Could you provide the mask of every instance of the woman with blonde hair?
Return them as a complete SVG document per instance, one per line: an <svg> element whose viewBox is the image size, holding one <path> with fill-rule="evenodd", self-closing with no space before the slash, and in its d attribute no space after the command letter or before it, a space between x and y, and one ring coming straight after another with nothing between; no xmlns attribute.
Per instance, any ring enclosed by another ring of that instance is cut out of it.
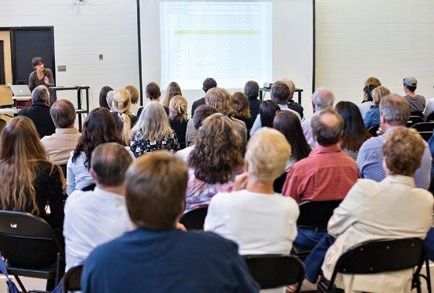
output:
<svg viewBox="0 0 434 293"><path fill-rule="evenodd" d="M169 122L171 127L175 132L177 136L180 145L180 149L184 149L186 147L186 143L185 139L187 126L188 122L187 113L188 104L186 99L180 95L176 95L170 100L169 107Z"/></svg>
<svg viewBox="0 0 434 293"><path fill-rule="evenodd" d="M132 130L132 137L130 145L131 146L131 150L135 156L137 158L144 154L157 150L164 149L175 152L179 149L179 145L177 137L175 133L170 126L168 117L162 105L157 101L152 101L147 104L141 114L138 121Z"/></svg>
<svg viewBox="0 0 434 293"><path fill-rule="evenodd" d="M163 106L165 107L169 107L170 102L173 97L178 95L181 96L182 96L182 92L180 87L178 83L176 82L170 82L167 87L165 93L165 97L163 101Z"/></svg>
<svg viewBox="0 0 434 293"><path fill-rule="evenodd" d="M364 124L366 128L367 129L380 124L380 114L379 105L382 98L383 97L388 95L391 93L389 89L387 87L383 86L379 86L374 89L373 88L372 93L371 93L374 105L368 110L364 118Z"/></svg>
<svg viewBox="0 0 434 293"><path fill-rule="evenodd" d="M138 90L135 86L131 85L127 85L125 88L129 93L130 94L131 102L131 112L135 114L137 113L139 106L138 108L139 94Z"/></svg>
<svg viewBox="0 0 434 293"><path fill-rule="evenodd" d="M63 206L65 183L64 175L58 166L49 161L33 122L29 118L22 116L11 119L1 134L0 143L0 179L2 183L0 186L0 199L1 209L17 211L28 212L43 218L54 228L61 228L63 224L64 213ZM49 213L47 213L47 207L49 207Z"/></svg>
<svg viewBox="0 0 434 293"><path fill-rule="evenodd" d="M119 89L114 91L113 95L112 106L112 110L113 110L112 114L115 120L117 128L122 137L123 140L126 145L129 145L131 138L131 129L135 124L137 120L137 117L131 113L130 109L131 105L131 100L129 91L125 89Z"/></svg>
<svg viewBox="0 0 434 293"><path fill-rule="evenodd" d="M240 151L241 143L241 139L234 127L232 119L220 113L215 113L204 120L201 127L199 128L194 149L191 152L188 161L190 169L186 197L186 210L208 204L213 196L220 191L228 191L232 188L234 177L242 172L243 159Z"/></svg>

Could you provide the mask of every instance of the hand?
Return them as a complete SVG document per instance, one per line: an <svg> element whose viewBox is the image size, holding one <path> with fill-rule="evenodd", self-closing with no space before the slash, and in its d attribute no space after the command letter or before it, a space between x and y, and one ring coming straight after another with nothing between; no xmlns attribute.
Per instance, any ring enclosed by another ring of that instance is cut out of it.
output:
<svg viewBox="0 0 434 293"><path fill-rule="evenodd" d="M248 176L248 172L246 171L241 174L236 176L235 179L234 185L233 186L233 190L236 191L244 189L247 187Z"/></svg>
<svg viewBox="0 0 434 293"><path fill-rule="evenodd" d="M381 135L385 133L384 132L380 126L376 132L377 135Z"/></svg>
<svg viewBox="0 0 434 293"><path fill-rule="evenodd" d="M176 229L183 231L187 231L187 230L184 225L178 222L176 224Z"/></svg>
<svg viewBox="0 0 434 293"><path fill-rule="evenodd" d="M46 75L44 78L44 82L45 84L49 84L49 79Z"/></svg>

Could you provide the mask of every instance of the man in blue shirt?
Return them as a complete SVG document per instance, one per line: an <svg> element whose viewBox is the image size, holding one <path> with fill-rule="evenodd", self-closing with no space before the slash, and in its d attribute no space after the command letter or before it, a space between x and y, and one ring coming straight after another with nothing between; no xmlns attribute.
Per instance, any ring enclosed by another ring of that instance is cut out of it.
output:
<svg viewBox="0 0 434 293"><path fill-rule="evenodd" d="M251 292L259 292L259 287L249 274L246 264L238 253L238 247L235 243L210 232L183 231L176 229L178 217L184 212L188 172L187 164L174 155L164 151L158 151L141 157L135 161L126 174L126 204L131 219L137 228L112 241L98 247L92 252L85 263L81 283L83 292Z"/></svg>
<svg viewBox="0 0 434 293"><path fill-rule="evenodd" d="M379 182L385 178L385 172L383 168L382 149L385 137L389 134L391 130L397 127L405 127L410 115L410 105L404 98L396 94L393 94L382 98L379 106L380 112L380 127L383 134L376 137L371 138L364 142L359 151L357 159L357 163L360 173L363 178L372 179ZM428 189L430 182L431 163L432 159L427 143L424 140L425 149L420 166L416 171L414 177L416 186L420 188Z"/></svg>

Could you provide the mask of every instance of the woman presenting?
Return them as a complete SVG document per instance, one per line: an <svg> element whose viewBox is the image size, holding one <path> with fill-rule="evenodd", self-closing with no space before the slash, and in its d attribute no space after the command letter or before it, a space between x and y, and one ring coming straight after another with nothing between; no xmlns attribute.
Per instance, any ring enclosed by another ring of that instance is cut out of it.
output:
<svg viewBox="0 0 434 293"><path fill-rule="evenodd" d="M32 60L32 65L35 70L30 74L29 79L29 83L28 85L31 92L34 88L40 85L44 85L48 87L50 92L50 99L52 104L56 100L56 96L55 91L49 88L55 86L55 84L52 72L50 69L44 67L44 60L40 57L34 57Z"/></svg>

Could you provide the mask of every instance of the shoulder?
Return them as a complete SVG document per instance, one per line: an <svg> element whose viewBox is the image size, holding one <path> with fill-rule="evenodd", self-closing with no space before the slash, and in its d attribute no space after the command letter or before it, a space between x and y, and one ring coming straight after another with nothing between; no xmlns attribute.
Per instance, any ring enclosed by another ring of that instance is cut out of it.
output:
<svg viewBox="0 0 434 293"><path fill-rule="evenodd" d="M384 135L379 135L381 136L373 137L372 137L366 140L362 145L360 149L360 153L361 152L367 149L377 148L381 148L383 144L384 140Z"/></svg>
<svg viewBox="0 0 434 293"><path fill-rule="evenodd" d="M67 212L71 210L71 209L75 209L82 201L82 199L89 199L89 197L88 197L92 191L88 191L74 190L68 197L65 203L65 212ZM84 197L85 195L86 197L86 198Z"/></svg>

